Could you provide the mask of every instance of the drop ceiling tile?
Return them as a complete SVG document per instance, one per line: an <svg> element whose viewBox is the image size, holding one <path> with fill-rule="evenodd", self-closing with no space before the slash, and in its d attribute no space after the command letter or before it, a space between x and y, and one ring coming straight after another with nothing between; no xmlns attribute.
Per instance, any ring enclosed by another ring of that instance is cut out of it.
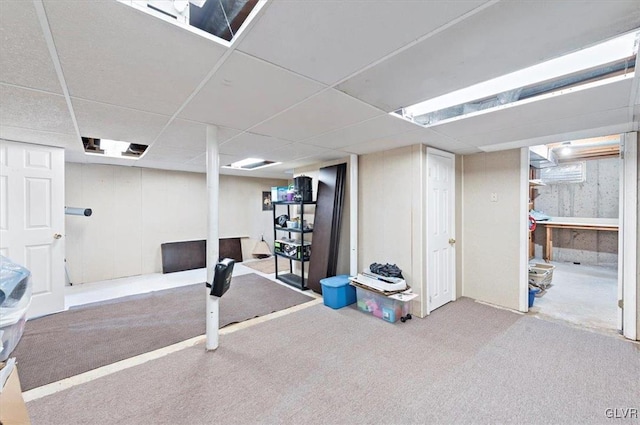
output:
<svg viewBox="0 0 640 425"><path fill-rule="evenodd" d="M471 10L485 1L446 2L402 1L380 1L373 3L325 1L272 2L258 22L239 44L238 49L324 83L332 84L393 51Z"/></svg>
<svg viewBox="0 0 640 425"><path fill-rule="evenodd" d="M196 122L178 119L174 119L171 123L158 138L154 144L161 146L177 148L199 150L204 153L206 149L206 133L207 125ZM241 131L225 127L218 127L217 134L218 143L221 144L233 137L241 133Z"/></svg>
<svg viewBox="0 0 640 425"><path fill-rule="evenodd" d="M297 160L309 157L313 157L328 154L330 157L333 151L318 147L297 143L293 143L282 148L274 150L270 154L270 160L281 162L285 162Z"/></svg>
<svg viewBox="0 0 640 425"><path fill-rule="evenodd" d="M301 141L331 131L379 116L385 113L379 110L335 90L329 89L309 99L287 111L253 128L252 132L294 141Z"/></svg>
<svg viewBox="0 0 640 425"><path fill-rule="evenodd" d="M74 135L57 133L53 132L35 130L27 128L20 128L0 125L0 139L29 143L53 146L63 147L66 149L76 149L83 153L81 141Z"/></svg>
<svg viewBox="0 0 640 425"><path fill-rule="evenodd" d="M148 152L144 154L144 158L150 160L155 160L169 162L176 162L181 163L193 160L202 154L202 150L195 150L158 146L153 145L148 148Z"/></svg>
<svg viewBox="0 0 640 425"><path fill-rule="evenodd" d="M231 155L237 155L246 158L251 157L271 160L270 153L277 149L291 144L293 142L278 139L273 137L260 135L251 133L244 133L220 145L220 153Z"/></svg>
<svg viewBox="0 0 640 425"><path fill-rule="evenodd" d="M630 131L633 131L633 123L625 122L620 124L606 125L604 127L590 128L579 128L569 131L536 137L521 139L515 139L509 142L478 146L481 150L487 152L504 150L553 143L560 141L585 139L594 137L607 136L614 134L618 134ZM610 114L617 114L624 113L624 111L611 111ZM565 129L571 127L576 128L576 126L565 126ZM607 123L612 121L608 118L606 118Z"/></svg>
<svg viewBox="0 0 640 425"><path fill-rule="evenodd" d="M210 80L181 112L180 117L203 122L245 130L256 124L322 90L325 86L263 61L235 51Z"/></svg>
<svg viewBox="0 0 640 425"><path fill-rule="evenodd" d="M486 111L441 124L429 127L438 132L469 143L480 135L486 133L492 133L512 127L519 127L531 123L540 123L568 117L587 114L594 111L615 109L628 106L630 90L633 82L631 77L614 83L597 85L589 88L578 87L538 100L531 99L504 106L494 111Z"/></svg>
<svg viewBox="0 0 640 425"><path fill-rule="evenodd" d="M180 171L202 173L206 173L206 165L203 165L186 162L170 161L159 160L149 159L142 158L136 162L133 166L143 168L149 168L165 170Z"/></svg>
<svg viewBox="0 0 640 425"><path fill-rule="evenodd" d="M124 4L114 1L61 1L45 0L45 8L70 94L75 97L93 100L150 112L173 115L225 52L225 48L210 40Z"/></svg>
<svg viewBox="0 0 640 425"><path fill-rule="evenodd" d="M75 129L64 97L60 95L26 89L0 84L0 125L11 127L25 128L35 130L75 135Z"/></svg>
<svg viewBox="0 0 640 425"><path fill-rule="evenodd" d="M420 126L387 114L350 126L345 127L307 140L303 143L317 146L334 149L357 144L362 143L368 140L372 140L416 130L420 128Z"/></svg>
<svg viewBox="0 0 640 425"><path fill-rule="evenodd" d="M615 2L605 2L581 0L568 2L547 2L543 8L536 2L499 2L428 38L340 84L337 88L355 97L389 112L425 100L548 60L607 39L640 26L640 8L635 1Z"/></svg>
<svg viewBox="0 0 640 425"><path fill-rule="evenodd" d="M62 94L62 90L37 16L33 2L2 0L0 4L0 59L0 81L21 86Z"/></svg>
<svg viewBox="0 0 640 425"><path fill-rule="evenodd" d="M484 150L494 150L503 145L507 148L514 142L537 139L550 136L551 140L547 143L565 140L566 135L570 133L589 131L621 125L629 124L628 115L628 107L618 109L593 111L589 113L541 122L526 122L521 126L504 129L461 140L472 146L478 146Z"/></svg>
<svg viewBox="0 0 640 425"><path fill-rule="evenodd" d="M72 101L80 132L83 137L103 138L147 145L152 143L168 121L170 117L162 115L149 113L116 106L73 98Z"/></svg>

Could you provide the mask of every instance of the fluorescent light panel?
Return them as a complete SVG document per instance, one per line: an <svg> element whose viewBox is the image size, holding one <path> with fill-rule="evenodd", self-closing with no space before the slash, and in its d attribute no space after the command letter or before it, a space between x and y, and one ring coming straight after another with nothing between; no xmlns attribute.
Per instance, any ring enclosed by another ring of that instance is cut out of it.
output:
<svg viewBox="0 0 640 425"><path fill-rule="evenodd" d="M638 46L638 32L633 32L597 45L536 65L452 92L403 108L404 115L409 118L440 110L491 96L511 90L545 81L626 58L636 54Z"/></svg>
<svg viewBox="0 0 640 425"><path fill-rule="evenodd" d="M223 168L237 169L249 171L255 170L279 164L281 163L279 162L270 161L258 158L247 158L242 160L223 166Z"/></svg>

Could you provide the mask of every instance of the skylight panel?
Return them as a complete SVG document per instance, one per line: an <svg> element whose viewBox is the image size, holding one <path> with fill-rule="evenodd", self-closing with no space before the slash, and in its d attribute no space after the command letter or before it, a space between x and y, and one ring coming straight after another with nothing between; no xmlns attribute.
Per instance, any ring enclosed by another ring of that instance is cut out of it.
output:
<svg viewBox="0 0 640 425"><path fill-rule="evenodd" d="M634 32L570 54L449 93L401 109L391 113L425 126L450 118L515 102L558 90L626 73L633 74L638 46L638 32Z"/></svg>

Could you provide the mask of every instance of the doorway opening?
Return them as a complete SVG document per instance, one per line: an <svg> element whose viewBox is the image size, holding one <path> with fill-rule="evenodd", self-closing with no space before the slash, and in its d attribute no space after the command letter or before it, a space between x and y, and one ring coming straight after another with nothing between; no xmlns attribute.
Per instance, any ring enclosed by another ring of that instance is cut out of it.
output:
<svg viewBox="0 0 640 425"><path fill-rule="evenodd" d="M621 215L621 171L623 167L620 150L624 135L612 135L604 137L559 142L530 148L529 179L529 233L528 252L529 312L542 317L565 321L580 326L614 332L621 331L618 302L619 296L619 265L622 259L619 255L619 231Z"/></svg>

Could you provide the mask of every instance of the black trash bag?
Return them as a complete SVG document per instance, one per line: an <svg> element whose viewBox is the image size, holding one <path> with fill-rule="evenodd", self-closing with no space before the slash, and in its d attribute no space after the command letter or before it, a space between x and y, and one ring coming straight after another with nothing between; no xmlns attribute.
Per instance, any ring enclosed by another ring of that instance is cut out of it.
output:
<svg viewBox="0 0 640 425"><path fill-rule="evenodd" d="M275 220L275 224L281 227L287 227L286 224L287 221L289 221L289 216L286 214L285 214L278 216Z"/></svg>
<svg viewBox="0 0 640 425"><path fill-rule="evenodd" d="M404 279L402 275L402 270L394 264L386 264L372 263L370 266L370 271L378 275L386 277L392 277Z"/></svg>

